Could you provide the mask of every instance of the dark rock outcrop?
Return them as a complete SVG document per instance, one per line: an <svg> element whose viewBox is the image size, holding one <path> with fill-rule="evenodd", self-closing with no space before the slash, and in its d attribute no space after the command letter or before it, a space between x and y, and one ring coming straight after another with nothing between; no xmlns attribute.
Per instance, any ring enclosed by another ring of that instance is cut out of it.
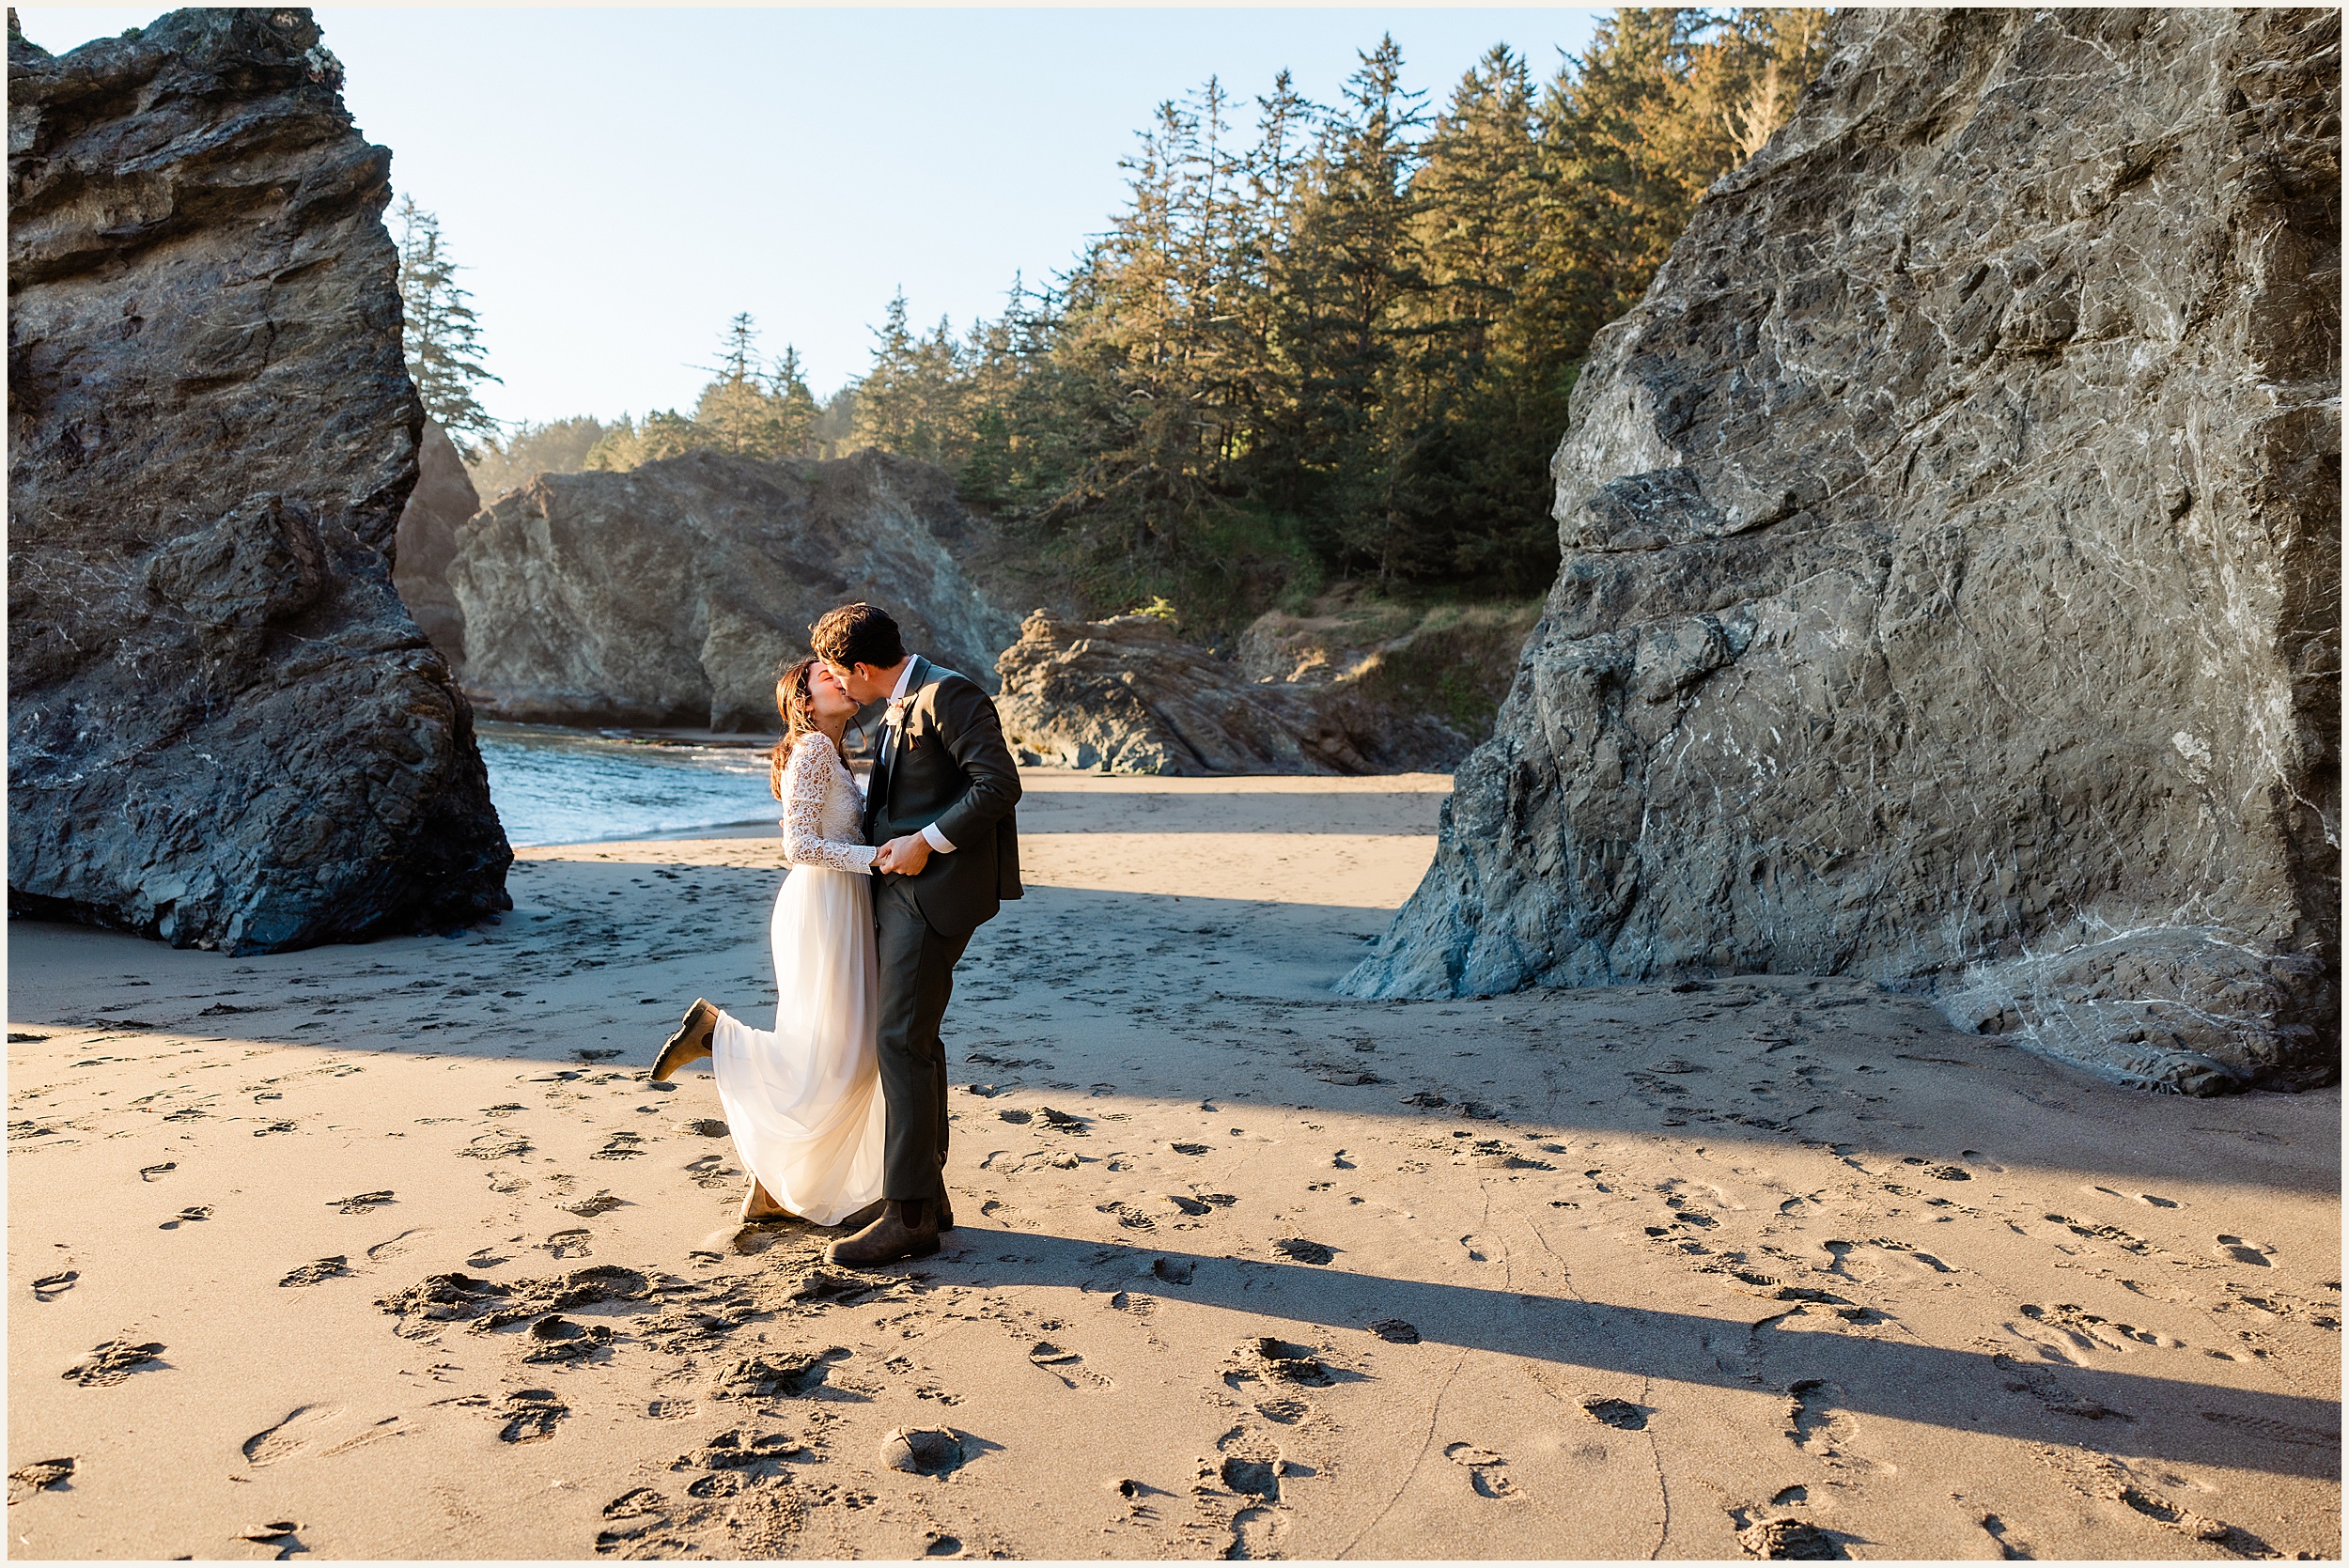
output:
<svg viewBox="0 0 2349 1568"><path fill-rule="evenodd" d="M778 725L772 688L781 665L806 650L807 630L827 608L861 598L884 606L898 621L911 648L991 687L995 655L1017 636L1017 620L988 601L956 559L959 551L983 548L986 524L957 500L950 476L932 466L872 450L829 461L774 462L700 450L622 473L544 474L495 501L466 526L445 577L463 615L467 686L486 714L556 723L703 726L721 731L770 731Z"/></svg>
<svg viewBox="0 0 2349 1568"><path fill-rule="evenodd" d="M462 679L463 614L445 581L445 569L457 551L459 531L480 505L471 478L452 441L435 422L426 421L420 444L418 481L398 519L394 557L394 584L417 625Z"/></svg>
<svg viewBox="0 0 2349 1568"><path fill-rule="evenodd" d="M338 97L340 70L305 10L175 11L141 33L54 56L9 35L9 885L11 908L247 953L464 922L503 907L509 851L491 806L465 702L395 594L386 552L414 477L421 411L402 364L395 249L381 223L390 154L358 135Z"/></svg>
<svg viewBox="0 0 2349 1568"><path fill-rule="evenodd" d="M1641 303L1595 342L1554 467L1563 563L1491 740L1462 768L1431 874L1345 990L1353 995L1447 995L1718 971L1845 972L1937 994L1949 1017L2140 1084L2188 1091L2326 1079L2338 1066L2340 19L2337 10L1853 10L1838 13L1830 60L1775 141L1710 193Z"/></svg>
<svg viewBox="0 0 2349 1568"><path fill-rule="evenodd" d="M1235 665L1181 640L1163 619L1134 613L1097 622L1064 621L1040 609L1026 619L1019 641L1000 658L1003 690L998 704L1007 742L1024 763L1139 774L1192 775L1221 773L1357 774L1446 769L1469 750L1470 738L1433 716L1398 714L1364 695L1357 680L1251 682Z"/></svg>

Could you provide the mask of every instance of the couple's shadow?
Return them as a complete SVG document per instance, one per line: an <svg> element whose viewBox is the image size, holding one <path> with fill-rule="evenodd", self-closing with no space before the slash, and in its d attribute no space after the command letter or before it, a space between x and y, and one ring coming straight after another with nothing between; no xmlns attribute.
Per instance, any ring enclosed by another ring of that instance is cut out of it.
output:
<svg viewBox="0 0 2349 1568"><path fill-rule="evenodd" d="M1452 1347L1650 1379L1657 1421L1672 1421L1672 1384L1783 1393L1809 1383L1808 1399L1905 1421L2057 1445L2114 1441L2143 1456L2321 1479L2340 1476L2341 1411L2338 1403L2070 1364L2043 1366L2009 1356L1939 1347L1850 1327L1824 1306L1756 1299L1714 1316L1351 1271L1339 1249L1330 1264L1269 1261L1001 1229L974 1216L951 1234L940 1254L910 1265L919 1281L973 1288L1061 1287L1120 1308L1143 1296L1230 1312L1234 1354L1244 1366L1276 1332L1299 1340L1334 1381L1350 1381Z"/></svg>

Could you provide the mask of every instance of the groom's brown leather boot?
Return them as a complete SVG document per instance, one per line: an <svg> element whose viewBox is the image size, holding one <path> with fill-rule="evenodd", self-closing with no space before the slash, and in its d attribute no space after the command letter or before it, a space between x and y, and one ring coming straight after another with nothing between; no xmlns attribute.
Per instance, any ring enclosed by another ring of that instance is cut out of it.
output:
<svg viewBox="0 0 2349 1568"><path fill-rule="evenodd" d="M849 1266L867 1267L898 1260L929 1256L940 1250L939 1232L933 1203L920 1200L890 1201L881 1217L854 1235L831 1244L826 1252L826 1261Z"/></svg>
<svg viewBox="0 0 2349 1568"><path fill-rule="evenodd" d="M651 1082L665 1081L677 1072L694 1062L710 1057L718 1010L704 999L697 999L688 1010L679 1028L664 1044L649 1075Z"/></svg>

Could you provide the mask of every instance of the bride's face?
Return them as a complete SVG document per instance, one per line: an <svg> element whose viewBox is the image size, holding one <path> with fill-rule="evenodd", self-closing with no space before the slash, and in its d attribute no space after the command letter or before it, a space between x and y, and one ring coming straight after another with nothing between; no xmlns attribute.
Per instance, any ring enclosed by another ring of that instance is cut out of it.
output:
<svg viewBox="0 0 2349 1568"><path fill-rule="evenodd" d="M823 663L817 662L810 671L808 683L811 706L818 720L828 722L835 719L846 720L856 712L860 705L848 695L838 680Z"/></svg>

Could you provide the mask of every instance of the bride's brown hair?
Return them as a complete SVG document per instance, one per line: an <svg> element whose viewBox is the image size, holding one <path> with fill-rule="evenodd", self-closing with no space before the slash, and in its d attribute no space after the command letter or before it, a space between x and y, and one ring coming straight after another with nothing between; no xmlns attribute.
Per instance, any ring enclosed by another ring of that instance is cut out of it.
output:
<svg viewBox="0 0 2349 1568"><path fill-rule="evenodd" d="M770 751L770 790L776 799L782 800L784 774L793 749L801 736L818 731L809 686L811 672L818 660L806 656L786 666L779 677L776 688L776 701L780 716L785 720L785 734Z"/></svg>

